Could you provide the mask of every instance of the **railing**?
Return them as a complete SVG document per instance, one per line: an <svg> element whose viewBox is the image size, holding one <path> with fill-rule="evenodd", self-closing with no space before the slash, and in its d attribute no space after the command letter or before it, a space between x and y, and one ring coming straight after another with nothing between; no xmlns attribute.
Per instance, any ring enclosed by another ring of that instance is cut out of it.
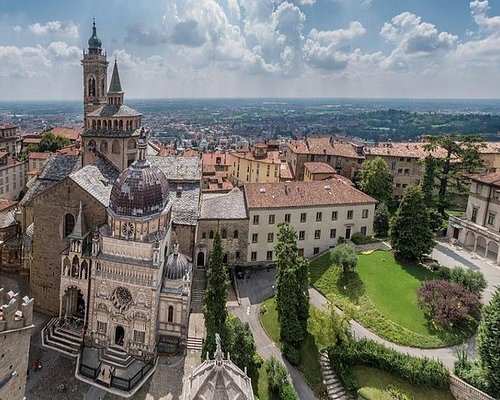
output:
<svg viewBox="0 0 500 400"><path fill-rule="evenodd" d="M130 391L137 386L137 385L144 377L153 367L155 362L155 358L152 358L149 362L142 367L133 377L129 378L123 378L112 376L111 377L110 387L129 392Z"/></svg>

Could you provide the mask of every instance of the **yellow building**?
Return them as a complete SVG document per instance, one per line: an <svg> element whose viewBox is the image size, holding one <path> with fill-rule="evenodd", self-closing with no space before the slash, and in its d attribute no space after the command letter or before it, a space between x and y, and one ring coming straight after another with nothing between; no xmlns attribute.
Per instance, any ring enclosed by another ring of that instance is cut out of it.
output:
<svg viewBox="0 0 500 400"><path fill-rule="evenodd" d="M332 177L337 174L336 170L333 167L326 163L320 162L305 162L304 165L304 181L323 180L328 179Z"/></svg>
<svg viewBox="0 0 500 400"><path fill-rule="evenodd" d="M279 151L270 150L266 144L256 144L250 152L234 152L229 154L232 161L232 167L230 171L230 178L234 185L241 186L247 183L266 183L279 182L280 178L280 167L281 163Z"/></svg>

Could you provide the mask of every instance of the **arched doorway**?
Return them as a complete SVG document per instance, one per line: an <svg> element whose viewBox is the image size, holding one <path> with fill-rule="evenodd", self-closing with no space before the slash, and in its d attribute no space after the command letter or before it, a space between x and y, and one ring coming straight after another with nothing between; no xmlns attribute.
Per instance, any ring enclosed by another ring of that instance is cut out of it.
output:
<svg viewBox="0 0 500 400"><path fill-rule="evenodd" d="M477 238L476 253L482 256L486 257L487 255L487 243L486 239L482 236L479 236L478 234Z"/></svg>
<svg viewBox="0 0 500 400"><path fill-rule="evenodd" d="M115 344L120 345L118 346L123 346L124 340L124 333L125 335L124 328L121 326L117 326L115 330Z"/></svg>
<svg viewBox="0 0 500 400"><path fill-rule="evenodd" d="M498 244L492 240L488 244L487 254L487 258L491 259L494 261L496 261L498 256L499 248Z"/></svg>
<svg viewBox="0 0 500 400"><path fill-rule="evenodd" d="M205 264L205 256L203 252L199 252L197 258L197 266L202 266L202 268Z"/></svg>
<svg viewBox="0 0 500 400"><path fill-rule="evenodd" d="M84 318L85 310L85 301L83 297L83 295L81 291L78 291L77 300L77 304L75 312L74 315L80 318Z"/></svg>
<svg viewBox="0 0 500 400"><path fill-rule="evenodd" d="M67 317L84 318L85 312L85 302L84 297L82 291L78 287L74 286L70 286L65 290L64 295L64 300L63 304L64 308L64 315Z"/></svg>
<svg viewBox="0 0 500 400"><path fill-rule="evenodd" d="M227 253L224 253L223 258L223 263L226 267L228 264L228 257Z"/></svg>

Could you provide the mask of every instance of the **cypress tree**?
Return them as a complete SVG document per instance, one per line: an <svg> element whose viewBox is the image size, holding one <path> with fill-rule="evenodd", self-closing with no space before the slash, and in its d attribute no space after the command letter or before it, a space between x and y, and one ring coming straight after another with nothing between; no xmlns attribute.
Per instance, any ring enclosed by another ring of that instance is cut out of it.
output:
<svg viewBox="0 0 500 400"><path fill-rule="evenodd" d="M203 350L203 356L208 352L211 357L215 350L215 333L220 335L223 348L228 348L227 337L227 329L226 322L228 314L226 306L227 298L227 290L229 282L225 266L223 262L223 250L220 236L218 231L214 237L213 247L208 256L207 275L207 285L205 290L204 299L203 313L205 321L206 335L206 339Z"/></svg>
<svg viewBox="0 0 500 400"><path fill-rule="evenodd" d="M374 216L374 221L373 226L374 232L377 237L386 237L389 231L390 214L387 206L385 202L382 202L377 205Z"/></svg>
<svg viewBox="0 0 500 400"><path fill-rule="evenodd" d="M482 317L478 331L477 342L477 348L481 363L486 373L486 377L492 394L496 397L500 397L500 307L500 289L497 289L490 303L483 308Z"/></svg>
<svg viewBox="0 0 500 400"><path fill-rule="evenodd" d="M391 244L394 250L402 256L414 260L419 260L424 254L428 254L434 246L433 234L429 224L429 214L424 202L422 192L419 187L410 187L406 191L404 196L391 222L390 235Z"/></svg>

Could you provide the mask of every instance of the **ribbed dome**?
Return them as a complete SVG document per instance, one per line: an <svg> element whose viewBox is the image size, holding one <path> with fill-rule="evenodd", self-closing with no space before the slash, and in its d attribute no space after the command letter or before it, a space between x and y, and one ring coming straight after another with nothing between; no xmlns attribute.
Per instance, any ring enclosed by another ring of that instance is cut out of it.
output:
<svg viewBox="0 0 500 400"><path fill-rule="evenodd" d="M89 39L88 41L89 49L99 49L102 47L102 43L98 36L97 37L96 31L95 20L93 23L93 31L92 35Z"/></svg>
<svg viewBox="0 0 500 400"><path fill-rule="evenodd" d="M186 257L181 253L178 252L178 246L177 243L174 247L174 251L168 256L166 264L166 273L165 277L169 280L180 280L184 278L184 276L190 272L190 264Z"/></svg>
<svg viewBox="0 0 500 400"><path fill-rule="evenodd" d="M162 212L167 204L169 197L169 190L167 178L163 172L158 168L151 165L149 161L142 159L135 162L129 167L123 171L115 182L112 188L110 198L109 207L116 215L135 217L145 217Z"/></svg>

